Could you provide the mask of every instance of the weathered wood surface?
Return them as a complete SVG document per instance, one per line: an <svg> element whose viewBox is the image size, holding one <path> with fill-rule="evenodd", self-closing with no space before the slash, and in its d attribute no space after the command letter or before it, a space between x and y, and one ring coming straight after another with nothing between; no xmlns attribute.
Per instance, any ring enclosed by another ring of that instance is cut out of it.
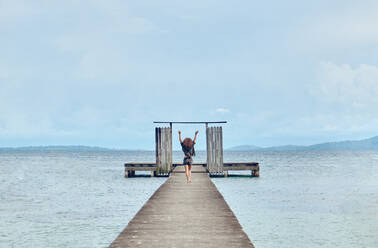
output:
<svg viewBox="0 0 378 248"><path fill-rule="evenodd" d="M244 166L248 167L255 166L259 166L259 163L255 162L223 162L224 167L233 166ZM152 166L156 166L156 163L154 162L128 162L124 164L126 168L127 167L135 167ZM193 166L200 166L198 165L205 166L206 168L207 163L205 162L195 162L194 161ZM174 167L182 165L182 162L173 162L172 165Z"/></svg>
<svg viewBox="0 0 378 248"><path fill-rule="evenodd" d="M252 243L243 230L237 219L220 193L210 179L205 170L202 166L193 167L192 169L203 173L194 173L192 176L192 183L188 184L186 182L185 173L180 173L185 169L181 166L175 168L173 172L167 180L151 197L144 205L109 247L111 248L132 247L192 247L199 248L204 247L209 248L214 247L219 248L228 247L253 247Z"/></svg>
<svg viewBox="0 0 378 248"><path fill-rule="evenodd" d="M222 176L220 175L228 176L228 171L233 170L250 170L252 176L259 177L259 163L255 162L223 162L223 174L219 173L219 174L209 174L213 175ZM130 162L125 164L125 177L135 176L135 171L151 171L151 176L155 176L157 168L156 163L150 162ZM192 164L194 168L198 166L207 167L207 162L196 162ZM182 163L172 163L173 168L182 166Z"/></svg>
<svg viewBox="0 0 378 248"><path fill-rule="evenodd" d="M127 167L131 167L136 166L134 167L152 166L156 166L156 163L154 162L128 162L124 164L126 168ZM196 166L206 166L206 162L194 162L193 165ZM173 162L172 165L174 167L183 165L183 163L181 162Z"/></svg>
<svg viewBox="0 0 378 248"><path fill-rule="evenodd" d="M244 167L242 166L246 167L259 166L259 163L255 162L225 162L223 163L224 167Z"/></svg>
<svg viewBox="0 0 378 248"><path fill-rule="evenodd" d="M224 164L224 176L227 177L229 176L228 172L234 170L239 170L237 171L244 170L250 170L251 172L251 176L258 177L259 177L259 163L253 162L227 162L225 163Z"/></svg>
<svg viewBox="0 0 378 248"><path fill-rule="evenodd" d="M149 167L153 166L156 167L156 162L127 162L129 163L125 163L125 167Z"/></svg>
<svg viewBox="0 0 378 248"><path fill-rule="evenodd" d="M171 171L172 167L172 128L156 127L155 130L156 152L156 162L157 168L156 173L159 175L163 174L167 174Z"/></svg>
<svg viewBox="0 0 378 248"><path fill-rule="evenodd" d="M206 130L207 152L207 169L208 171L211 175L216 174L223 174L223 146L222 127L207 127Z"/></svg>

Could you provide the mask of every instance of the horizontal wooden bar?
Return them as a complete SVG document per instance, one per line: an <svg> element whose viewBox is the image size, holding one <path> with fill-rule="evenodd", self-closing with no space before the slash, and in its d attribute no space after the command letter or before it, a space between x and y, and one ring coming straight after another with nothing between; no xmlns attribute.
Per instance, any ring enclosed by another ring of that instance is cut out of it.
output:
<svg viewBox="0 0 378 248"><path fill-rule="evenodd" d="M260 169L256 166L253 167L249 166L231 166L227 167L224 167L224 170L257 170Z"/></svg>
<svg viewBox="0 0 378 248"><path fill-rule="evenodd" d="M126 166L127 170L134 171L138 170L139 171L155 171L157 167L155 166L153 167L127 167Z"/></svg>
<svg viewBox="0 0 378 248"><path fill-rule="evenodd" d="M224 167L235 166L247 166L245 167L252 166L257 166L260 164L256 162L224 162L223 165Z"/></svg>
<svg viewBox="0 0 378 248"><path fill-rule="evenodd" d="M125 167L156 167L156 163L127 163L126 162Z"/></svg>
<svg viewBox="0 0 378 248"><path fill-rule="evenodd" d="M255 167L259 167L259 163L255 162L224 162L223 165L224 169L240 167L240 168L244 168L247 170L252 169ZM130 168L142 167L146 168L151 167L156 167L156 163L154 162L130 162L124 164L125 167ZM206 167L208 163L204 162L196 162L191 165L196 166L201 166ZM180 162L176 162L172 163L173 168L174 167L184 165Z"/></svg>
<svg viewBox="0 0 378 248"><path fill-rule="evenodd" d="M161 123L172 124L170 123L175 124L206 124L223 123L227 123L227 121L205 121L197 122L181 121L153 121L153 123Z"/></svg>
<svg viewBox="0 0 378 248"><path fill-rule="evenodd" d="M224 162L223 165L226 166L240 165L251 166L255 166L260 164L256 162ZM129 162L125 163L125 166L136 165L136 166L139 165L144 166L142 165L151 166L156 166L156 163L154 162ZM206 162L194 162L193 165L205 165L208 163ZM182 163L180 162L174 162L171 164L176 165L182 165Z"/></svg>

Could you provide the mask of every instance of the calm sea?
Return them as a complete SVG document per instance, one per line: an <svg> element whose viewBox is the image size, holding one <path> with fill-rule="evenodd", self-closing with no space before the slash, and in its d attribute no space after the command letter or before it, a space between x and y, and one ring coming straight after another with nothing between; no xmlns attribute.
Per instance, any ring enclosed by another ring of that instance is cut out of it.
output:
<svg viewBox="0 0 378 248"><path fill-rule="evenodd" d="M378 151L323 151L279 152L225 152L225 161L256 161L261 163L260 178L254 178L239 176L212 179L238 218L244 229L257 248L294 247L378 247ZM127 161L154 161L154 152L109 152L29 151L17 152L1 151L0 156L0 247L107 247L166 178L155 178L143 177L124 179L123 163ZM197 161L205 161L204 152L198 152ZM174 161L181 161L181 153L174 153Z"/></svg>

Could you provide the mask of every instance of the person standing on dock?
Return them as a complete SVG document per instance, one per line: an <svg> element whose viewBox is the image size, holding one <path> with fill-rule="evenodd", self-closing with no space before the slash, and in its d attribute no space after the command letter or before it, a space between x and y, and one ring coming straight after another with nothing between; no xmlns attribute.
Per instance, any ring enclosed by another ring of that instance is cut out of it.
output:
<svg viewBox="0 0 378 248"><path fill-rule="evenodd" d="M194 139L193 140L190 138L186 138L182 141L181 135L181 131L178 131L179 135L179 140L182 147L182 151L184 152L184 158L183 162L187 179L187 183L190 183L191 181L191 175L192 161L192 157L195 156L195 152L194 147L197 135L199 131L197 130L195 133Z"/></svg>

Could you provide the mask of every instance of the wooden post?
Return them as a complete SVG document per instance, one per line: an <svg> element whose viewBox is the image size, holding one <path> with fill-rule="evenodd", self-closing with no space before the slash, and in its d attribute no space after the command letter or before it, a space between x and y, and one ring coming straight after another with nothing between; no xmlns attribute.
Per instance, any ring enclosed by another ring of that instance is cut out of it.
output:
<svg viewBox="0 0 378 248"><path fill-rule="evenodd" d="M207 151L207 167L208 171L211 175L218 174L222 174L223 172L223 148L222 131L222 127L209 127L206 129Z"/></svg>
<svg viewBox="0 0 378 248"><path fill-rule="evenodd" d="M157 169L156 173L159 175L165 175L170 173L172 168L172 130L169 126L169 128L161 128L159 127L155 129L156 153L156 161Z"/></svg>
<svg viewBox="0 0 378 248"><path fill-rule="evenodd" d="M156 127L155 130L155 151L156 161L156 165L157 167L160 163L159 158L160 160L160 154L159 156L160 149L159 145L160 141L160 128Z"/></svg>
<svg viewBox="0 0 378 248"><path fill-rule="evenodd" d="M258 169L251 170L251 175L255 177L259 177L259 169L257 168Z"/></svg>

